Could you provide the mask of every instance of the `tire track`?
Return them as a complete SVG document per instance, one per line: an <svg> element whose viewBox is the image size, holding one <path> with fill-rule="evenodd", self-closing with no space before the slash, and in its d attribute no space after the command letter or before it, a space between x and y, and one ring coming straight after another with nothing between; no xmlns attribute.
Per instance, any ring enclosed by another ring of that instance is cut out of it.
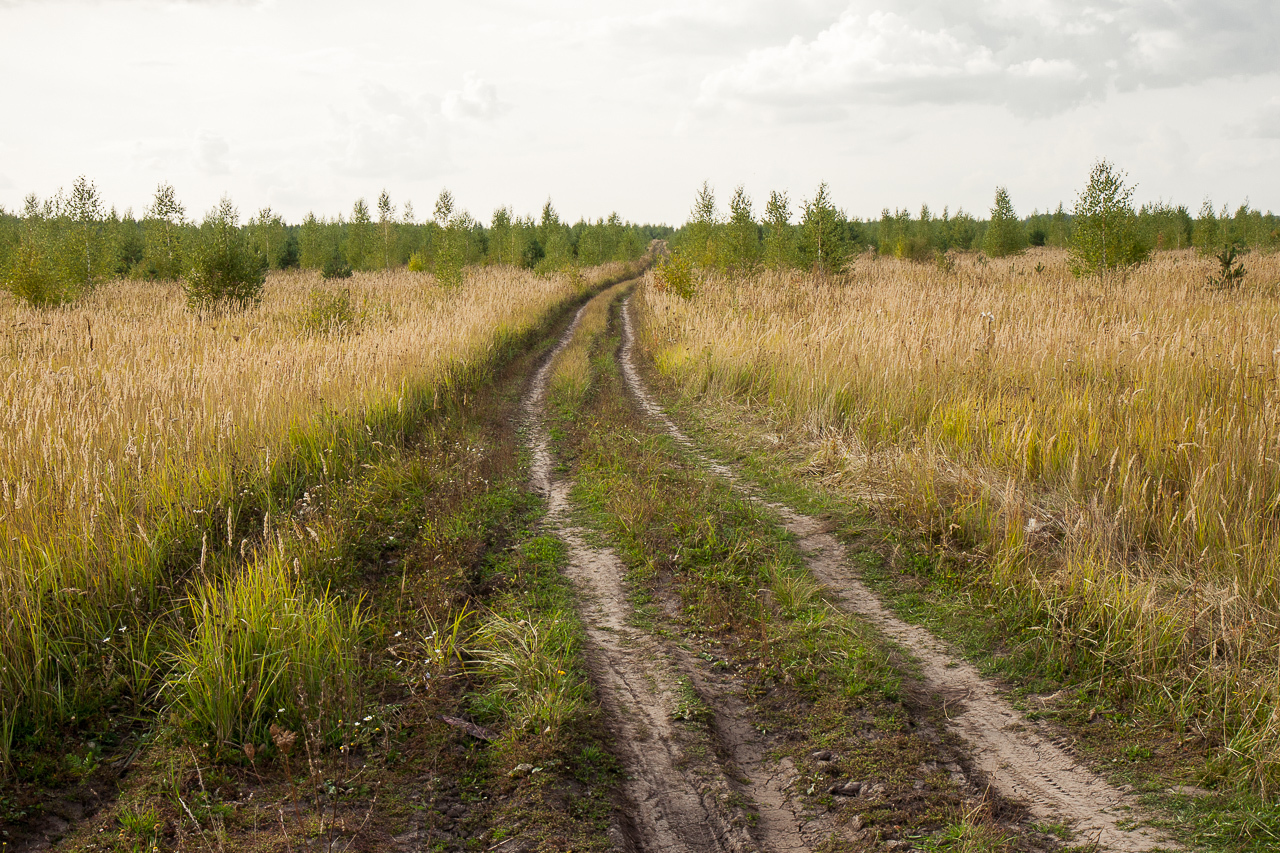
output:
<svg viewBox="0 0 1280 853"><path fill-rule="evenodd" d="M746 829L743 813L726 805L734 788L724 770L693 759L682 746L687 737L672 722L678 695L678 664L653 637L627 624L625 566L612 550L592 546L570 520L569 482L552 478L553 464L545 418L546 399L551 367L577 331L585 305L532 381L522 405L531 453L531 483L548 501L548 522L569 548L568 574L578 588L586 634L585 653L626 774L623 794L628 802L627 826L615 826L610 833L616 849L668 853L743 852L761 849ZM782 846L764 849L808 849Z"/></svg>
<svg viewBox="0 0 1280 853"><path fill-rule="evenodd" d="M1025 803L1032 815L1041 820L1066 820L1082 841L1095 843L1098 850L1133 853L1172 848L1171 841L1154 831L1126 828L1140 815L1132 799L1075 761L1058 743L1040 732L1002 697L996 686L923 627L912 625L893 615L853 572L847 549L814 518L796 512L783 505L766 500L730 468L705 456L649 395L635 365L632 315L629 296L623 303L622 374L639 408L710 470L779 514L786 528L796 536L811 574L838 597L846 609L865 618L921 661L923 680L930 691L948 697L948 727L967 742L974 767L1004 796Z"/></svg>

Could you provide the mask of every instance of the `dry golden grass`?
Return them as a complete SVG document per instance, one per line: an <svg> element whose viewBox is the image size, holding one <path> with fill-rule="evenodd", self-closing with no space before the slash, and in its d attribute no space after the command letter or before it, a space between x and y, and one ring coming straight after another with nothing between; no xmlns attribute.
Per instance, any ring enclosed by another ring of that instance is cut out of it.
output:
<svg viewBox="0 0 1280 853"><path fill-rule="evenodd" d="M745 280L708 279L690 302L648 286L642 289L643 340L659 368L692 397L750 404L791 438L821 446L813 465L848 490L941 539L980 551L994 575L994 584L1048 614L1063 654L1081 645L1130 679L1153 711L1172 716L1218 745L1233 770L1263 790L1280 788L1280 314L1280 256L1248 255L1246 287L1233 296L1204 289L1214 263L1185 252L1166 252L1121 280L1076 281L1060 251L1034 250L1009 261L960 256L951 270L865 255L842 281L767 274Z"/></svg>
<svg viewBox="0 0 1280 853"><path fill-rule="evenodd" d="M0 294L0 552L0 688L0 771L20 712L53 719L75 707L77 691L100 689L100 679L77 678L81 668L102 664L92 644L147 638L113 633L128 628L130 609L163 610L186 591L165 586L164 545L181 532L223 524L192 524L193 515L231 511L227 498L243 483L269 480L274 466L309 429L340 420L359 424L366 411L393 409L411 395L440 391L459 364L481 362L502 336L531 330L558 304L624 266L610 265L582 275L537 276L522 270L495 267L471 272L461 288L443 288L429 275L404 272L361 275L342 283L324 283L315 272L272 275L258 307L240 313L191 314L176 284L112 282L81 303L55 310L34 310ZM151 665L145 649L123 657Z"/></svg>

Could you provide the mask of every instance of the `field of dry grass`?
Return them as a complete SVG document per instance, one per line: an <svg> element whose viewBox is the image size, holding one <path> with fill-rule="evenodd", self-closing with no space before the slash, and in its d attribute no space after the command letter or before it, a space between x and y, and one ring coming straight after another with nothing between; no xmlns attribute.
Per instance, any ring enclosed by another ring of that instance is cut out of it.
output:
<svg viewBox="0 0 1280 853"><path fill-rule="evenodd" d="M0 551L0 710L0 768L16 731L73 714L117 670L137 695L153 689L158 643L140 615L168 612L200 588L174 582L192 571L191 533L203 572L205 550L220 545L246 559L236 491L268 481L297 453L324 453L307 439L339 423L358 428L368 416L388 417L437 393L509 337L533 330L558 305L623 265L606 265L582 275L536 276L524 270L494 267L470 272L463 287L443 288L429 275L405 272L359 275L345 283L324 283L316 273L272 274L260 305L244 312L192 314L176 284L111 282L80 303L57 310L34 310L0 294Z"/></svg>
<svg viewBox="0 0 1280 853"><path fill-rule="evenodd" d="M985 583L1043 615L1049 647L1066 656L1085 648L1136 695L1144 708L1213 743L1233 779L1265 793L1280 790L1280 366L1280 256L1246 256L1246 286L1235 295L1209 291L1203 285L1214 264L1188 252L1164 252L1121 279L1076 281L1063 252L1034 250L1011 260L962 255L936 266L863 255L842 279L775 274L704 280L690 301L650 285L641 289L642 342L661 371L691 399L747 406L772 422L782 440L813 445L810 471L936 541L981 556Z"/></svg>

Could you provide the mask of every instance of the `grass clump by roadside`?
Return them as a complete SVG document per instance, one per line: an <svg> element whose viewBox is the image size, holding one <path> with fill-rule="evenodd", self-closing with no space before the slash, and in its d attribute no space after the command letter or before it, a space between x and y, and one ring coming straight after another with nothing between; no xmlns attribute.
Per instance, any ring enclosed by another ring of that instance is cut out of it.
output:
<svg viewBox="0 0 1280 853"><path fill-rule="evenodd" d="M188 615L194 629L175 638L171 674L166 685L175 712L191 726L196 736L217 747L210 751L215 758L226 745L239 752L245 744L266 744L272 724L296 730L305 718L332 739L339 718L353 719L358 709L358 649L366 617L357 603L348 606L322 590L312 592L302 583L300 563L287 564L283 553L276 552L254 560L244 571L223 585L209 581L199 586L188 603Z"/></svg>
<svg viewBox="0 0 1280 853"><path fill-rule="evenodd" d="M801 771L796 792L817 808L834 810L845 819L859 813L866 839L928 837L964 823L966 811L975 808L938 768L937 712L898 673L903 661L858 621L834 608L809 576L790 537L766 510L740 497L639 419L619 379L614 353L619 341L608 316L578 330L591 344L591 381L580 411L558 407L559 455L573 461L574 497L593 527L610 536L629 567L638 619L655 632L671 636L708 664L708 672L723 672L743 686L760 728L773 736L776 754L789 756ZM873 802L852 807L846 798L828 793L834 780L859 779L879 788ZM709 726L715 696L699 694L687 680L681 689L694 692L679 703L691 721Z"/></svg>

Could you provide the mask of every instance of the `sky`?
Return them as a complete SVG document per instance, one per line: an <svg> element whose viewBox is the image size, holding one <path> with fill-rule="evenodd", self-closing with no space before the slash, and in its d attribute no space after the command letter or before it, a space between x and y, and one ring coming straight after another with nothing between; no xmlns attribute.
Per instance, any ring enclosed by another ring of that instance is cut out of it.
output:
<svg viewBox="0 0 1280 853"><path fill-rule="evenodd" d="M771 190L787 191L794 209L823 182L849 217L872 218L887 208L965 209L984 217L1001 185L1021 215L1072 202L1100 157L1126 171L1138 202L1163 200L1198 210L1203 202L1280 211L1280 8L1276 0L904 0L878 3L843 0L580 0L427 2L403 0L0 0L0 206L19 210L27 193L47 198L85 174L109 204L141 214L161 182L170 184L195 220L227 194L246 218L266 205L296 223L309 211L331 218L386 190L398 212L411 200L417 221L428 217L442 188L484 222L499 205L535 215L549 198L564 220L620 215L629 221L683 223L704 180L724 207L735 187L742 184L760 214Z"/></svg>

